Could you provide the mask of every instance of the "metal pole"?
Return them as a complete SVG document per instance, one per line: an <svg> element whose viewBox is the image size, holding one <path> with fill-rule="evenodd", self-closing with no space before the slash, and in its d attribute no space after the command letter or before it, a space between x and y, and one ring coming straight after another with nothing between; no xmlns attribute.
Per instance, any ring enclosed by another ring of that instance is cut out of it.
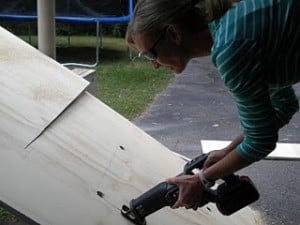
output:
<svg viewBox="0 0 300 225"><path fill-rule="evenodd" d="M31 22L28 22L28 41L31 45L32 44L31 33Z"/></svg>
<svg viewBox="0 0 300 225"><path fill-rule="evenodd" d="M89 64L73 63L65 63L62 65L67 66L74 66L81 67L94 68L98 65L99 61L99 56L100 50L99 50L101 46L100 45L101 40L99 39L102 39L102 32L100 30L101 25L99 21L97 21L96 24L96 60L94 64ZM100 36L101 34L101 38Z"/></svg>
<svg viewBox="0 0 300 225"><path fill-rule="evenodd" d="M38 47L40 51L53 58L56 59L56 45L55 12L55 0L37 0L37 4L38 26Z"/></svg>

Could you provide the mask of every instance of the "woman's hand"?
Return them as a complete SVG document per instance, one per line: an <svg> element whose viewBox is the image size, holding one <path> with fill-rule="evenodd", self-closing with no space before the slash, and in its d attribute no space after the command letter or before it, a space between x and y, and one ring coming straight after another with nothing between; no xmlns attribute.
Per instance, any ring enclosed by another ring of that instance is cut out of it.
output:
<svg viewBox="0 0 300 225"><path fill-rule="evenodd" d="M203 165L203 168L202 169L204 170L211 166L225 157L228 152L226 149L222 149L220 150L216 150L212 151L209 153L207 158Z"/></svg>
<svg viewBox="0 0 300 225"><path fill-rule="evenodd" d="M210 172L208 170L215 169L214 171L210 171L213 178L209 176L205 178L214 180L223 177L222 172L226 175L230 174L235 171L249 164L243 161L233 150L242 142L244 138L243 134L241 134L232 141L229 145L222 149L213 151L209 154L203 166L203 171L211 166L206 172ZM204 187L199 178L199 174L195 174L193 175L185 175L169 178L167 180L168 183L178 186L179 190L177 194L178 198L172 207L172 208L185 207L188 209L191 208L195 210L199 207L203 206L203 200L202 202ZM233 164L228 167L228 163L224 164L225 163L217 164L216 163L222 160L226 155L230 155L229 160ZM211 167L214 163L218 166L215 168Z"/></svg>
<svg viewBox="0 0 300 225"><path fill-rule="evenodd" d="M245 135L241 134L237 136L229 145L224 148L220 150L215 150L210 152L207 159L204 164L203 166L203 170L204 170L211 166L225 157L228 153L232 151L243 141Z"/></svg>
<svg viewBox="0 0 300 225"><path fill-rule="evenodd" d="M188 209L193 208L191 209L197 210L197 208L201 206L203 190L203 187L198 175L199 174L194 174L196 175L184 175L170 178L166 179L169 184L177 185L179 189L178 195L178 199L177 200L172 207L172 208L185 207Z"/></svg>

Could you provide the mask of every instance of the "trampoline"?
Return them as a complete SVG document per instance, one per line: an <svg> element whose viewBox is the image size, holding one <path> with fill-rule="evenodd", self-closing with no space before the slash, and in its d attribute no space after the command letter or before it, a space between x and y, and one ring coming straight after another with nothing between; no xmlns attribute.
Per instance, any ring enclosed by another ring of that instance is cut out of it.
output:
<svg viewBox="0 0 300 225"><path fill-rule="evenodd" d="M98 65L99 61L99 57L100 39L102 35L100 30L102 24L118 24L127 23L132 15L133 11L133 0L60 0L56 2L56 14L55 18L56 22L61 23L75 24L94 23L96 24L96 60L94 64L65 63L66 66L73 66L94 67ZM37 22L37 0L0 0L0 21L27 22Z"/></svg>

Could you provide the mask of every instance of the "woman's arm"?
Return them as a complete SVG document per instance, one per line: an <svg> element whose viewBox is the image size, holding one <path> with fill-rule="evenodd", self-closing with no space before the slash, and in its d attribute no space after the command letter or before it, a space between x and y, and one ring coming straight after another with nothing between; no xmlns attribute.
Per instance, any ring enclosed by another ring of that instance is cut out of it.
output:
<svg viewBox="0 0 300 225"><path fill-rule="evenodd" d="M171 208L177 208L183 206L187 208L192 208L195 210L199 207L201 207L202 201L201 202L203 190L205 189L199 178L199 173L194 175L186 175L174 177L167 179L168 183L177 185L179 189L179 195L177 200ZM235 150L231 150L225 157L208 168L203 172L204 177L208 180L212 180L212 181L216 180L233 173L238 170L243 168L251 164L240 156Z"/></svg>
<svg viewBox="0 0 300 225"><path fill-rule="evenodd" d="M241 134L237 136L229 145L224 148L227 152L228 153L233 150L236 149L237 146L243 141L244 137L244 136L245 135Z"/></svg>
<svg viewBox="0 0 300 225"><path fill-rule="evenodd" d="M211 166L205 169L203 173L204 177L209 180L216 180L222 178L235 172L251 164L251 163L241 157L236 150L231 150L226 156Z"/></svg>
<svg viewBox="0 0 300 225"><path fill-rule="evenodd" d="M211 151L208 156L206 161L205 162L203 166L203 170L207 170L206 169L222 159L223 158L230 152L236 148L243 140L245 135L241 134L235 138L231 143L222 149L218 150Z"/></svg>
<svg viewBox="0 0 300 225"><path fill-rule="evenodd" d="M211 156L216 155L222 156L203 171L203 176L208 180L217 180L235 172L251 164L240 156L234 148L241 143L244 139L244 135L242 134L237 137L227 146L223 149L214 151ZM199 178L198 174L193 175L185 175L171 178L167 179L168 183L177 185L179 188L179 195L178 199L172 208L176 208L184 206L187 208L192 208L195 210L199 207L201 207L201 199L204 188ZM223 152L227 152L224 157Z"/></svg>

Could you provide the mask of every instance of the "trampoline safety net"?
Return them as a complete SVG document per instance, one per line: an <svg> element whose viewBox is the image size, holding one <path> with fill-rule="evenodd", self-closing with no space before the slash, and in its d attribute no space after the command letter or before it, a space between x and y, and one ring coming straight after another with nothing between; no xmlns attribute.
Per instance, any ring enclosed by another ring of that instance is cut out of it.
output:
<svg viewBox="0 0 300 225"><path fill-rule="evenodd" d="M123 16L128 14L128 0L60 0L56 2L56 16L67 17L118 17ZM37 0L0 0L0 14L14 15L35 16L37 15Z"/></svg>

